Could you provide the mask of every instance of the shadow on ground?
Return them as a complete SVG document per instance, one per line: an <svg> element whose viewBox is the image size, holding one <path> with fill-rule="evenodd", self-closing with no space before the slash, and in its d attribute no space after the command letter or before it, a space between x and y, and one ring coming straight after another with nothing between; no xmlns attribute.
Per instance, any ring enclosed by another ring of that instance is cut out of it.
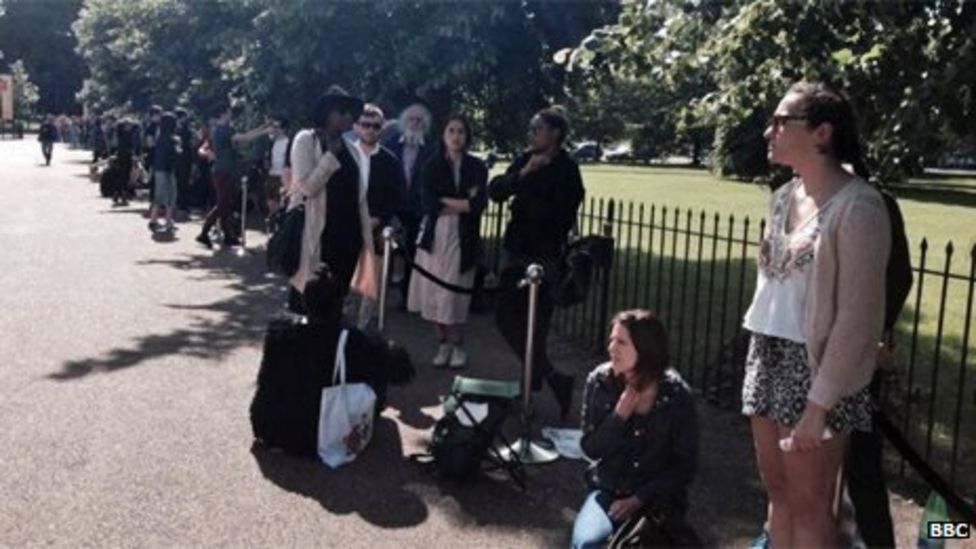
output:
<svg viewBox="0 0 976 549"><path fill-rule="evenodd" d="M417 472L402 464L394 456L403 455L396 424L392 419L379 418L374 427L374 434L369 449L353 463L333 471L315 460L294 457L254 444L251 451L263 475L276 485L286 490L315 500L328 512L342 515L355 513L372 524L386 528L403 528L423 523L428 517L427 505L407 485L416 480Z"/></svg>
<svg viewBox="0 0 976 549"><path fill-rule="evenodd" d="M911 183L894 187L895 195L900 199L906 199L920 202L935 203L953 206L959 206L972 207L976 206L976 190L972 187L941 183Z"/></svg>
<svg viewBox="0 0 976 549"><path fill-rule="evenodd" d="M61 371L51 374L50 378L64 381L80 378L95 372L110 372L134 366L161 356L180 355L204 358L217 358L243 345L249 345L262 340L266 323L272 312L280 308L282 301L281 283L276 279L268 276L262 259L255 256L242 260L229 250L223 250L211 255L187 255L185 259L140 261L138 266L168 265L176 269L199 274L204 278L216 278L227 281L228 285L235 293L232 297L201 305L167 304L167 307L188 311L186 327L164 334L148 334L140 337L131 345L117 347L101 356L65 362ZM267 315L255 315L255 311L267 311Z"/></svg>
<svg viewBox="0 0 976 549"><path fill-rule="evenodd" d="M554 490L564 483L553 479L562 479L566 463L551 466L545 478L536 479L524 493L507 479L488 478L462 483L441 480L405 457L409 452L402 445L397 423L388 417L377 420L373 439L368 449L356 461L337 470L330 470L315 460L292 457L257 445L252 447L252 453L264 477L287 491L315 500L328 512L341 515L354 513L371 524L384 528L406 528L427 521L431 506L448 515L449 520L460 525L497 526L512 528L544 530L548 542L565 544L570 524L558 503L567 500L566 492L554 498Z"/></svg>

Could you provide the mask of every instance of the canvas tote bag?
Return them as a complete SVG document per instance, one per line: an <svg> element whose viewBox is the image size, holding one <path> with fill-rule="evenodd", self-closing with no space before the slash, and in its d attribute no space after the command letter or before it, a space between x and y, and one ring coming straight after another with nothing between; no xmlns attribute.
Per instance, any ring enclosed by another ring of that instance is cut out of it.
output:
<svg viewBox="0 0 976 549"><path fill-rule="evenodd" d="M324 388L321 395L318 435L318 453L321 461L331 468L336 468L354 460L370 441L373 431L374 411L376 396L373 390L365 383L347 384L345 348L349 330L342 330L337 346L333 376L333 386Z"/></svg>

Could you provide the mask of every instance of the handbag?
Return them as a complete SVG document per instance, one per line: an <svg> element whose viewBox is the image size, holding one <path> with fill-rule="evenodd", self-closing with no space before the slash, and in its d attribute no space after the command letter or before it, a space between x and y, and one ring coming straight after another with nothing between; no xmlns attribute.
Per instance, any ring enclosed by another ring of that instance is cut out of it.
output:
<svg viewBox="0 0 976 549"><path fill-rule="evenodd" d="M683 518L670 515L664 510L652 508L642 510L627 520L616 529L608 542L607 549L619 549L645 547L704 547L704 542L687 522Z"/></svg>
<svg viewBox="0 0 976 549"><path fill-rule="evenodd" d="M548 283L549 293L555 306L565 308L581 303L587 299L594 276L594 272L597 268L608 269L612 260L612 240L598 235L591 235L575 241L565 247L561 255L556 259L543 262Z"/></svg>
<svg viewBox="0 0 976 549"><path fill-rule="evenodd" d="M333 469L354 460L370 441L373 431L376 397L374 391L365 383L347 384L345 347L348 336L348 330L343 330L340 334L337 346L333 376L333 386L322 389L318 433L318 454L322 462Z"/></svg>
<svg viewBox="0 0 976 549"><path fill-rule="evenodd" d="M296 273L299 267L305 220L305 206L304 201L284 213L277 229L270 238L267 245L266 259L269 270L290 277Z"/></svg>
<svg viewBox="0 0 976 549"><path fill-rule="evenodd" d="M371 248L364 246L361 250L353 277L350 283L350 287L358 293L374 301L378 301L378 294L380 269L377 268L377 257Z"/></svg>

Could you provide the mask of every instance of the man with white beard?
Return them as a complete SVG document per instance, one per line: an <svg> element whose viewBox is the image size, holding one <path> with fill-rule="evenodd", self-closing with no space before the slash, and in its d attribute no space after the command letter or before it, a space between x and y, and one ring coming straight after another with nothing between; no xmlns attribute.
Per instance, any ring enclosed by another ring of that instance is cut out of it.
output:
<svg viewBox="0 0 976 549"><path fill-rule="evenodd" d="M408 106L402 113L399 120L400 133L386 143L387 148L397 157L402 170L404 183L396 210L396 215L404 228L406 252L408 257L413 257L415 253L415 245L422 217L420 171L423 165L433 152L437 145L428 136L432 124L430 111L421 103L415 103ZM402 302L400 307L405 309L411 273L410 268L406 266L401 284Z"/></svg>

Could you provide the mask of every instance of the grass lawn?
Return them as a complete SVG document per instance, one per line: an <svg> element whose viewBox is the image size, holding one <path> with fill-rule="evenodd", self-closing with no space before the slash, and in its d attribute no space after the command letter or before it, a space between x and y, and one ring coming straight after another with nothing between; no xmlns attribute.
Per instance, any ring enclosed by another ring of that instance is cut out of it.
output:
<svg viewBox="0 0 976 549"><path fill-rule="evenodd" d="M709 213L734 214L738 217L750 216L754 220L765 216L769 193L766 187L754 183L719 180L706 171L683 168L592 164L581 167L588 196L610 198L673 208L704 210ZM976 242L976 172L968 177L953 175L931 175L894 189L906 221L906 229L914 256L923 237L927 238L929 246L929 266L937 256L940 270L943 265L945 247L951 239L955 248L955 256L966 255ZM959 259L954 262L956 272L963 272Z"/></svg>

